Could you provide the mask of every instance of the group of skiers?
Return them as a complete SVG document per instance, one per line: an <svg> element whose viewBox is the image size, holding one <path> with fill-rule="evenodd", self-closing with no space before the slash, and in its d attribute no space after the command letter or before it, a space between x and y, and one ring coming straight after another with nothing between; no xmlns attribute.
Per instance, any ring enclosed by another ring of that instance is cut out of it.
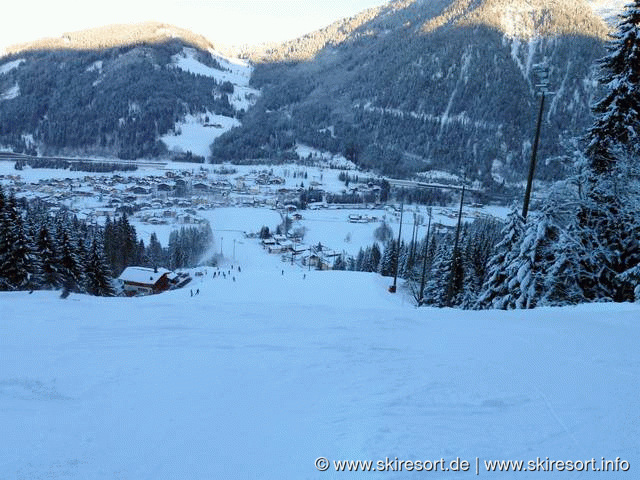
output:
<svg viewBox="0 0 640 480"><path fill-rule="evenodd" d="M232 273L235 269L234 265L231 265L230 269L223 271L217 266L216 269L213 273L212 278L219 278L221 277L225 279L230 277L234 283L236 281L236 277ZM193 297L200 294L199 288L194 291L192 288L190 291L190 296ZM241 267L237 265L237 272L240 273L241 271ZM207 276L207 270L204 270L204 275Z"/></svg>

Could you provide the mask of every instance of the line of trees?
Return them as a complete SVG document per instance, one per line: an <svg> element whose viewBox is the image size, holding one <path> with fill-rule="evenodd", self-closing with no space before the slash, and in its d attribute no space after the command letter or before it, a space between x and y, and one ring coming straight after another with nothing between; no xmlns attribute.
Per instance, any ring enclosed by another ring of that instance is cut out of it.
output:
<svg viewBox="0 0 640 480"><path fill-rule="evenodd" d="M45 205L37 201L31 202L17 201L13 195L6 196L0 187L0 291L48 289L63 289L63 297L73 292L102 296L111 296L115 294L112 282L111 270L104 256L102 238L102 229L80 221L63 209L52 215Z"/></svg>
<svg viewBox="0 0 640 480"><path fill-rule="evenodd" d="M118 171L136 171L138 167L133 163L79 161L63 159L34 158L28 159L21 159L15 162L15 170L23 170L26 165L32 168L42 168L69 169L72 171L77 171L99 173L112 173Z"/></svg>
<svg viewBox="0 0 640 480"><path fill-rule="evenodd" d="M422 240L401 241L399 247L397 239L388 228L380 227L385 231L383 249L378 242L360 250L355 258L340 259L336 268L368 272L376 272L387 277L394 277L397 268L398 277L405 280L406 285L418 305L427 305L441 307L450 307L473 308L482 293L482 286L488 274L487 266L495 245L500 240L501 222L491 219L479 219L462 227L458 246L455 250L454 233L450 231L441 232L434 229L426 234Z"/></svg>
<svg viewBox="0 0 640 480"><path fill-rule="evenodd" d="M214 241L210 226L196 227L184 227L172 233L166 248L161 245L153 232L148 246L137 236L135 227L130 223L126 214L113 221L108 218L104 226L92 225L80 220L66 209L52 210L40 200L17 200L13 194L7 196L0 187L0 291L33 290L62 290L65 297L70 293L85 293L98 296L111 296L117 294L113 280L128 266L167 267L171 269L188 268L199 265Z"/></svg>

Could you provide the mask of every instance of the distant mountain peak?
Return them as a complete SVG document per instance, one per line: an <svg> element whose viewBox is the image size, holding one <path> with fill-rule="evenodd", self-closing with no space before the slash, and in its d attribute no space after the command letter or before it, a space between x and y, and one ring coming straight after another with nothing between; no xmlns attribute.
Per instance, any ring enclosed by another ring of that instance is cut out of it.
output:
<svg viewBox="0 0 640 480"><path fill-rule="evenodd" d="M507 37L527 40L535 37L582 36L605 40L610 29L603 20L589 5L595 2L606 3L606 0L394 0L385 5L365 10L354 16L339 20L324 28L307 34L297 39L278 44L263 45L242 53L258 63L283 60L292 61L308 60L326 47L335 46L364 37L382 36L392 31L400 31L416 35L428 34L441 28L485 26L504 33ZM608 0L613 3L627 0Z"/></svg>
<svg viewBox="0 0 640 480"><path fill-rule="evenodd" d="M454 0L443 10L442 14L428 20L423 24L422 31L429 32L448 24L462 26L485 25L503 32L507 36L513 38L528 39L539 36L578 35L592 36L598 38L604 38L608 30L600 17L596 16L583 0Z"/></svg>

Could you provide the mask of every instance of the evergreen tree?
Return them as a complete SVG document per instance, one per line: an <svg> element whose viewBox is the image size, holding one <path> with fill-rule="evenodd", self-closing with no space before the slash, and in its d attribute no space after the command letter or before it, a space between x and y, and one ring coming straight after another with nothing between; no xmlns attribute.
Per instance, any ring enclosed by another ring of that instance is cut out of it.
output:
<svg viewBox="0 0 640 480"><path fill-rule="evenodd" d="M24 230L22 216L18 210L15 198L11 195L4 205L4 221L8 224L3 229L7 239L10 243L4 252L0 269L2 270L6 289L11 290L23 290L33 288L36 282L34 277L36 264L32 248Z"/></svg>
<svg viewBox="0 0 640 480"><path fill-rule="evenodd" d="M368 265L368 269L365 271L372 272L377 272L379 267L382 255L380 248L377 242L374 242L370 249L369 255L367 259Z"/></svg>
<svg viewBox="0 0 640 480"><path fill-rule="evenodd" d="M364 271L363 266L364 256L365 258L365 252L361 246L355 260L355 270L358 271Z"/></svg>
<svg viewBox="0 0 640 480"><path fill-rule="evenodd" d="M596 175L612 172L616 159L613 149L619 144L633 146L632 151L638 152L637 141L640 137L640 0L635 0L626 9L608 47L609 53L601 62L603 74L599 81L607 90L605 97L596 104L593 110L596 117L595 122L588 134L589 143L587 150L591 168Z"/></svg>
<svg viewBox="0 0 640 480"><path fill-rule="evenodd" d="M588 300L605 300L619 302L634 300L634 287L621 277L623 273L636 266L640 261L640 247L638 240L640 233L640 214L636 200L630 197L624 188L617 188L614 184L624 180L615 175L608 175L599 177L596 184L592 185L588 196L580 207L577 217L578 224L576 228L577 239L587 256L581 260L578 275L579 286Z"/></svg>
<svg viewBox="0 0 640 480"><path fill-rule="evenodd" d="M387 242L379 264L378 270L381 275L389 277L394 276L396 270L397 260L397 252L398 254L397 242L392 239Z"/></svg>
<svg viewBox="0 0 640 480"><path fill-rule="evenodd" d="M118 239L120 243L122 254L120 269L120 274L127 266L136 265L139 255L139 248L136 236L136 232L134 227L129 222L127 214L123 213L119 223L118 234Z"/></svg>
<svg viewBox="0 0 640 480"><path fill-rule="evenodd" d="M589 253L584 250L582 245L574 231L571 225L567 228L560 231L553 258L553 262L547 269L547 275L545 281L544 295L541 303L546 305L561 306L581 303L587 300L579 284L583 262L588 258Z"/></svg>
<svg viewBox="0 0 640 480"><path fill-rule="evenodd" d="M496 246L493 254L489 261L487 269L487 277L478 300L477 308L496 308L501 309L514 308L516 297L510 289L509 282L516 278L513 269L515 265L514 260L520 249L524 227L523 218L514 206L509 215L506 224L502 231L502 239Z"/></svg>
<svg viewBox="0 0 640 480"><path fill-rule="evenodd" d="M164 258L164 254L163 249L159 241L155 232L154 231L151 235L149 243L147 250L147 255L149 259L149 262L153 268L154 267L160 266L165 264Z"/></svg>
<svg viewBox="0 0 640 480"><path fill-rule="evenodd" d="M46 289L56 289L62 286L62 282L59 260L54 244L53 240L46 225L43 224L38 235L36 246L36 252L40 260L41 270L41 288Z"/></svg>
<svg viewBox="0 0 640 480"><path fill-rule="evenodd" d="M446 295L449 284L451 272L452 242L452 238L448 236L444 240L437 245L432 264L428 275L423 294L423 303L427 305L438 307L446 307Z"/></svg>
<svg viewBox="0 0 640 480"><path fill-rule="evenodd" d="M2 189L0 185L0 290L11 290L11 284L9 280L9 274L7 270L4 269L8 267L9 258L14 240L8 213L7 210L7 203Z"/></svg>
<svg viewBox="0 0 640 480"><path fill-rule="evenodd" d="M333 266L333 270L346 270L346 268L347 264L342 255L339 255L336 259Z"/></svg>
<svg viewBox="0 0 640 480"><path fill-rule="evenodd" d="M78 255L76 244L70 236L66 228L63 228L60 234L60 261L62 284L64 290L63 294L67 295L71 292L82 293L84 282L83 279L83 270L81 260Z"/></svg>
<svg viewBox="0 0 640 480"><path fill-rule="evenodd" d="M609 46L609 55L602 60L603 75L601 81L607 91L606 95L594 108L595 122L588 135L589 143L586 150L587 162L585 192L576 214L576 221L572 231L580 251L586 255L577 265L577 284L582 296L588 300L629 301L635 299L633 276L626 275L640 262L640 247L638 243L640 228L637 183L640 129L640 0L635 0L625 11Z"/></svg>
<svg viewBox="0 0 640 480"><path fill-rule="evenodd" d="M450 258L448 262L447 269L446 287L444 293L444 306L451 307L462 304L462 299L465 279L464 264L460 247L451 249Z"/></svg>
<svg viewBox="0 0 640 480"><path fill-rule="evenodd" d="M461 308L468 309L473 308L476 304L484 282L487 272L487 266L500 232L498 228L500 224L494 220L482 219L474 221L469 227L469 231L463 249L463 262L465 275L464 290L462 296Z"/></svg>
<svg viewBox="0 0 640 480"><path fill-rule="evenodd" d="M515 308L527 309L536 307L541 298L545 295L548 269L554 262L554 248L558 240L558 228L554 223L551 212L546 210L537 216L531 216L525 230L518 254L512 261L513 265L508 268L511 276L506 280L511 294L518 293L515 302Z"/></svg>
<svg viewBox="0 0 640 480"><path fill-rule="evenodd" d="M146 253L146 248L143 239L140 239L137 245L136 253L135 264L148 267L152 266L149 258Z"/></svg>
<svg viewBox="0 0 640 480"><path fill-rule="evenodd" d="M91 245L86 264L85 270L86 286L86 290L90 295L99 296L114 296L114 291L111 276L105 259L102 252L102 248L97 239L94 239Z"/></svg>
<svg viewBox="0 0 640 480"><path fill-rule="evenodd" d="M174 230L170 233L168 245L169 268L173 270L183 268L184 264L184 257L183 252L181 246L179 242L179 232Z"/></svg>

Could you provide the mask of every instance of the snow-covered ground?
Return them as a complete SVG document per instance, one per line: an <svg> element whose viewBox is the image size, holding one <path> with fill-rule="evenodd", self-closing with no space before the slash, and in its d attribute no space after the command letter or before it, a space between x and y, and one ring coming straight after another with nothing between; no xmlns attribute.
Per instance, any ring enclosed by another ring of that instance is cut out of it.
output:
<svg viewBox="0 0 640 480"><path fill-rule="evenodd" d="M196 50L189 48L184 48L182 52L173 57L173 61L177 68L199 75L208 76L214 78L218 83L231 82L234 86L234 93L229 95L229 103L237 110L247 110L249 106L253 105L260 94L260 91L249 87L249 83L251 75L253 69L248 62L240 59L227 58L217 52L211 52L214 57L218 62L222 66L223 70L210 67L199 62L196 57Z"/></svg>
<svg viewBox="0 0 640 480"><path fill-rule="evenodd" d="M463 458L471 463L471 472L390 472L366 475L377 478L468 478L475 473L475 457L480 457L482 478L632 478L639 459L637 443L640 434L637 380L640 376L638 305L595 305L527 312L468 312L413 308L407 296L386 293L390 279L364 273L303 271L264 253L253 239L236 243L234 263L225 243L227 278L212 278L212 268L185 289L151 297L106 299L76 295L62 301L54 292L0 293L0 352L0 470L2 479L94 479L337 478L335 471L319 472L313 462L321 456L331 460L431 460ZM484 459L534 460L538 457L559 460L622 459L631 463L631 473L551 472L520 474L492 474L483 470ZM242 217L221 212L230 229L244 227Z"/></svg>
<svg viewBox="0 0 640 480"><path fill-rule="evenodd" d="M625 6L631 3L629 0L587 0L587 1L597 15L598 15L612 26L616 25L618 21L618 15L624 11Z"/></svg>
<svg viewBox="0 0 640 480"><path fill-rule="evenodd" d="M19 67L21 64L25 62L25 59L16 59L11 61L7 62L0 66L0 75L6 74L7 73L14 69Z"/></svg>
<svg viewBox="0 0 640 480"><path fill-rule="evenodd" d="M329 167L336 168L340 168L350 170L356 170L357 166L352 162L348 160L342 155L337 155L327 151L323 151L304 144L297 144L295 149L298 156L303 160L312 159L318 164Z"/></svg>
<svg viewBox="0 0 640 480"><path fill-rule="evenodd" d="M170 151L182 153L190 151L194 154L207 158L211 154L210 147L215 139L232 128L241 124L237 119L215 114L209 112L205 114L191 115L187 115L183 121L176 123L175 129L180 134L169 133L160 137L160 140L165 143Z"/></svg>
<svg viewBox="0 0 640 480"><path fill-rule="evenodd" d="M20 90L18 85L17 83L0 94L0 100L8 100L16 98L20 95Z"/></svg>

